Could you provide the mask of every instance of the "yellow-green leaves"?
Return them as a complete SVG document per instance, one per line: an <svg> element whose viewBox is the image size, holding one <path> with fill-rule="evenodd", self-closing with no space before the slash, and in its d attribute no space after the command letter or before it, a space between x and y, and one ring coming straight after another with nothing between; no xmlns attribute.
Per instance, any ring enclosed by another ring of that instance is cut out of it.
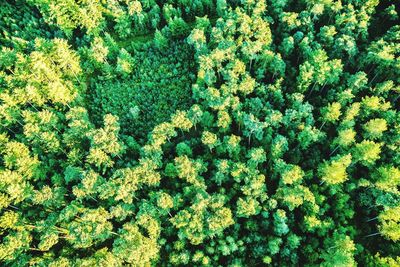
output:
<svg viewBox="0 0 400 267"><path fill-rule="evenodd" d="M106 62L106 58L109 52L109 50L108 48L101 37L95 37L91 44L90 50L90 56L92 57L94 61L98 63L102 63Z"/></svg>
<svg viewBox="0 0 400 267"><path fill-rule="evenodd" d="M57 117L55 113L49 110L45 110L37 112L27 111L27 110L22 112L24 119L25 123L24 127L24 133L28 140L31 141L31 144L41 149L47 153L52 153L56 152L60 150L60 140L59 131L57 128L59 122Z"/></svg>
<svg viewBox="0 0 400 267"><path fill-rule="evenodd" d="M89 171L83 174L83 178L81 179L80 184L77 185L72 188L72 193L75 195L77 199L81 199L89 197L93 198L98 192L99 186L105 182L103 178L98 174L92 170L89 170Z"/></svg>
<svg viewBox="0 0 400 267"><path fill-rule="evenodd" d="M318 169L320 178L322 179L322 181L326 182L331 185L338 184L342 183L348 179L347 168L351 163L352 158L350 154L349 154L341 156L337 156L332 159L328 162L323 163Z"/></svg>
<svg viewBox="0 0 400 267"><path fill-rule="evenodd" d="M242 81L240 83L238 89L238 91L245 95L247 95L253 92L256 86L256 81L248 75L246 75Z"/></svg>
<svg viewBox="0 0 400 267"><path fill-rule="evenodd" d="M304 173L302 169L299 166L295 165L287 165L287 169L283 170L282 173L282 182L285 184L292 184L297 183L301 181L304 175Z"/></svg>
<svg viewBox="0 0 400 267"><path fill-rule="evenodd" d="M171 122L174 127L178 129L182 129L184 131L188 131L193 125L189 118L188 117L186 112L178 110L171 118Z"/></svg>
<svg viewBox="0 0 400 267"><path fill-rule="evenodd" d="M0 261L4 261L6 260L11 261L15 259L23 253L21 252L27 251L29 248L31 240L32 242L32 237L30 233L25 230L20 231L12 232L4 237L2 242L0 245Z"/></svg>
<svg viewBox="0 0 400 267"><path fill-rule="evenodd" d="M133 70L134 59L132 57L126 50L122 48L119 53L119 54L117 58L117 66L116 71L122 75L129 75Z"/></svg>
<svg viewBox="0 0 400 267"><path fill-rule="evenodd" d="M176 157L174 161L175 163L176 168L178 177L193 185L197 187L204 188L206 187L204 182L204 178L199 175L206 170L204 163L200 160L193 160L189 159L185 154L184 156Z"/></svg>
<svg viewBox="0 0 400 267"><path fill-rule="evenodd" d="M103 171L107 168L112 166L114 163L111 157L119 156L123 149L123 144L119 142L118 137L119 132L120 128L118 122L118 118L110 114L104 116L104 127L100 129L93 130L87 134L87 135L91 141L91 147L89 153L87 157L87 162L92 164L98 167L98 168L103 167Z"/></svg>
<svg viewBox="0 0 400 267"><path fill-rule="evenodd" d="M368 140L364 140L360 143L355 144L354 153L354 159L358 161L362 164L366 166L370 166L374 164L376 160L380 159L380 154L382 150L382 143L377 143L373 141Z"/></svg>
<svg viewBox="0 0 400 267"><path fill-rule="evenodd" d="M394 207L390 207L385 210L381 213L379 214L378 218L380 223L379 228L380 233L386 238L391 240L395 242L399 240L400 240L400 206L396 206Z"/></svg>
<svg viewBox="0 0 400 267"><path fill-rule="evenodd" d="M371 114L373 112L381 111L385 111L389 109L391 106L390 102L385 102L384 99L381 98L377 96L366 96L362 98L362 102L361 103L365 113L367 114Z"/></svg>
<svg viewBox="0 0 400 267"><path fill-rule="evenodd" d="M90 247L95 244L103 241L107 239L111 234L113 228L112 223L108 221L109 217L109 213L102 207L95 209L85 209L83 213L78 217L68 224L68 233L67 231L68 241L76 248L85 248Z"/></svg>
<svg viewBox="0 0 400 267"><path fill-rule="evenodd" d="M400 185L400 170L397 168L393 166L388 165L380 167L373 173L372 177L374 178L375 182L375 187L379 189L387 192L391 192L397 194L399 194L398 186Z"/></svg>
<svg viewBox="0 0 400 267"><path fill-rule="evenodd" d="M133 264L141 266L149 265L157 256L159 252L159 246L156 239L146 236L140 232L139 227L135 222L129 222L124 224L122 228L119 231L119 237L114 240L113 247L113 254L123 261L129 264Z"/></svg>
<svg viewBox="0 0 400 267"><path fill-rule="evenodd" d="M212 133L208 131L204 131L201 138L202 143L209 147L209 148L212 152L212 149L216 147L216 146L220 144L220 142L216 134Z"/></svg>
<svg viewBox="0 0 400 267"><path fill-rule="evenodd" d="M380 138L387 129L388 129L386 120L384 119L379 118L375 119L372 119L367 122L363 127L365 132L365 137L368 138L372 139L376 139Z"/></svg>
<svg viewBox="0 0 400 267"><path fill-rule="evenodd" d="M276 195L275 195L277 200L278 200L283 204L288 207L289 211L293 211L296 208L300 206L305 202L307 202L313 204L315 203L315 198L313 194L310 190L310 189L302 185L295 185L297 186L286 187L282 187L277 190Z"/></svg>
<svg viewBox="0 0 400 267"><path fill-rule="evenodd" d="M266 161L267 159L267 157L265 151L260 147L256 148L254 148L250 150L249 151L246 156L247 156L248 160L248 166L250 166L252 168L256 169L258 165L260 165Z"/></svg>
<svg viewBox="0 0 400 267"><path fill-rule="evenodd" d="M341 114L341 104L337 102L332 102L334 103L327 104L329 105L321 110L321 111L324 121L329 122L334 122L338 120Z"/></svg>
<svg viewBox="0 0 400 267"><path fill-rule="evenodd" d="M16 54L18 59L15 63L15 71L8 77L8 88L0 95L4 102L0 107L0 109L7 109L10 105L13 106L25 105L38 107L47 106L51 109L52 105L60 107L65 107L75 100L77 93L82 85L80 81L81 70L79 57L76 52L72 50L66 40L60 39L47 40L39 38L35 40L35 50L28 55L24 55L20 53ZM14 113L13 116L18 115Z"/></svg>
<svg viewBox="0 0 400 267"><path fill-rule="evenodd" d="M19 226L21 217L19 216L21 215L14 211L5 211L0 217L0 233L4 235L4 231L11 230L21 230L21 228L23 227Z"/></svg>
<svg viewBox="0 0 400 267"><path fill-rule="evenodd" d="M230 209L224 206L224 197L220 195L209 196L211 195L202 196L198 193L193 201L191 206L186 209L179 211L174 217L170 219L171 223L178 229L180 236L184 239L188 239L191 244L196 245L201 244L206 239L222 233L224 229L225 229L234 223L232 213Z"/></svg>
<svg viewBox="0 0 400 267"><path fill-rule="evenodd" d="M231 124L232 120L228 112L224 110L222 110L218 112L218 119L217 124L220 129L223 130L223 131L228 129Z"/></svg>
<svg viewBox="0 0 400 267"><path fill-rule="evenodd" d="M347 147L354 143L355 141L356 132L351 128L347 129L344 129L339 131L336 141L338 144L339 145L343 147Z"/></svg>
<svg viewBox="0 0 400 267"><path fill-rule="evenodd" d="M169 194L165 193L159 193L157 197L157 206L161 208L162 209L171 209L173 206L173 199Z"/></svg>
<svg viewBox="0 0 400 267"><path fill-rule="evenodd" d="M38 249L42 251L49 251L54 245L58 243L59 239L58 233L54 232L45 234L41 237L40 243L38 245Z"/></svg>
<svg viewBox="0 0 400 267"><path fill-rule="evenodd" d="M100 25L104 20L102 12L104 8L99 0L90 1L88 0L84 0L77 2L73 0L69 0L63 1L59 0L53 1L46 0L42 1L33 0L32 2L37 5L45 18L49 21L54 23L60 27L68 36L72 37L72 31L78 27L85 29L90 33L94 33L98 31Z"/></svg>
<svg viewBox="0 0 400 267"><path fill-rule="evenodd" d="M395 254L400 237L399 196L400 177L399 134L399 27L396 23L395 4L386 9L388 0L303 0L193 0L32 0L0 1L0 90L0 266L76 266L264 266L320 266L339 267L396 265Z"/></svg>
<svg viewBox="0 0 400 267"><path fill-rule="evenodd" d="M247 198L239 198L236 205L237 205L237 210L236 212L238 217L241 217L248 218L251 216L259 214L260 210L261 212L261 207L258 201L253 198L249 197L245 197Z"/></svg>
<svg viewBox="0 0 400 267"><path fill-rule="evenodd" d="M128 5L128 11L129 15L138 14L140 14L142 11L142 5L139 1L133 0L135 1L127 1Z"/></svg>
<svg viewBox="0 0 400 267"><path fill-rule="evenodd" d="M316 85L323 86L320 88L324 88L324 86L334 84L338 82L343 71L343 65L341 59L335 59L329 60L329 58L326 51L322 49L313 50L309 49L307 52L307 56L309 59L299 66L300 71L297 79L297 83L298 91L305 92L312 83L313 85L309 90L313 91ZM308 38L304 38L303 41L305 45L309 40Z"/></svg>
<svg viewBox="0 0 400 267"><path fill-rule="evenodd" d="M326 241L329 245L321 255L320 257L323 259L321 266L325 267L344 266L349 267L353 267L358 266L354 258L354 253L356 250L356 246L353 240L349 236L341 234L335 232L333 237Z"/></svg>

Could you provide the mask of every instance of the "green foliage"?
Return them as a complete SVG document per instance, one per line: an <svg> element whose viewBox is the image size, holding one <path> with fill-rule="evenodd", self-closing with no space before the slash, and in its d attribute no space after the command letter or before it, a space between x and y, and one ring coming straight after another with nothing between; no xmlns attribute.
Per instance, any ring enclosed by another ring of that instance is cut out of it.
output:
<svg viewBox="0 0 400 267"><path fill-rule="evenodd" d="M153 46L147 49L134 50L131 54L124 49L119 50L116 60L115 71L104 67L101 71L103 79L93 79L93 93L89 96L91 116L94 121L100 121L102 116L108 113L118 116L120 120L122 134L132 135L136 138L144 140L149 132L157 125L167 120L178 109L184 110L189 108L191 102L190 97L191 76L189 72L193 67L193 63L190 63L186 46L180 42L176 42L164 51L159 51Z"/></svg>
<svg viewBox="0 0 400 267"><path fill-rule="evenodd" d="M327 248L326 252L322 254L323 261L322 266L356 266L356 263L353 257L353 254L356 249L354 242L350 238L349 236L339 235L341 234L334 233L333 237L327 240L326 243L332 246Z"/></svg>
<svg viewBox="0 0 400 267"><path fill-rule="evenodd" d="M362 142L355 145L355 152L354 150L355 158L356 160L360 161L361 164L368 166L374 164L376 160L378 160L380 156L382 144L380 143L376 143L373 141L367 140L363 140Z"/></svg>
<svg viewBox="0 0 400 267"><path fill-rule="evenodd" d="M342 183L348 179L347 171L346 170L347 168L351 163L352 158L350 154L346 154L348 155L334 157L330 162L325 162L319 169L321 179L329 184L335 184Z"/></svg>
<svg viewBox="0 0 400 267"><path fill-rule="evenodd" d="M366 138L376 139L382 136L383 132L387 130L387 123L385 119L373 119L369 121L364 125L364 129L366 133L366 135L365 133Z"/></svg>
<svg viewBox="0 0 400 267"><path fill-rule="evenodd" d="M378 218L381 224L379 226L380 233L386 238L392 240L396 242L396 241L400 240L400 217L399 215L400 207L396 206L398 207L389 208L379 214L379 218Z"/></svg>
<svg viewBox="0 0 400 267"><path fill-rule="evenodd" d="M123 262L129 264L135 264L142 265L149 264L153 259L157 258L159 248L155 239L151 237L147 237L141 233L139 227L136 223L132 222L127 222L119 231L119 237L114 240L113 247L113 254Z"/></svg>
<svg viewBox="0 0 400 267"><path fill-rule="evenodd" d="M399 41L400 26L398 5L384 0L300 1L172 0L168 1L140 0L93 1L89 0L12 0L0 2L0 266L373 266L398 266L400 251L400 115L398 110L400 86Z"/></svg>
<svg viewBox="0 0 400 267"><path fill-rule="evenodd" d="M341 114L341 110L340 112L341 107L340 103L334 102L335 103L331 103L321 111L323 119L326 121L331 122L338 120Z"/></svg>
<svg viewBox="0 0 400 267"><path fill-rule="evenodd" d="M178 234L183 240L188 239L191 244L197 245L202 243L204 239L217 235L222 234L223 230L234 223L231 210L228 208L224 207L224 200L223 196L216 195L214 196L206 196L196 195L192 205L186 209L179 211L174 217L170 219L171 223L179 230Z"/></svg>

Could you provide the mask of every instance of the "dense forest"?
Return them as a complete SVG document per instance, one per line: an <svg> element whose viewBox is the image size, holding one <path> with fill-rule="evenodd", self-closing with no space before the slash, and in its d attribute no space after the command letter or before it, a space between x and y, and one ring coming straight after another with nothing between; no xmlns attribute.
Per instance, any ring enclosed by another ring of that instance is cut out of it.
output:
<svg viewBox="0 0 400 267"><path fill-rule="evenodd" d="M338 267L369 266L400 267L400 1L393 0L0 0L0 266L70 267L75 266L315 266Z"/></svg>

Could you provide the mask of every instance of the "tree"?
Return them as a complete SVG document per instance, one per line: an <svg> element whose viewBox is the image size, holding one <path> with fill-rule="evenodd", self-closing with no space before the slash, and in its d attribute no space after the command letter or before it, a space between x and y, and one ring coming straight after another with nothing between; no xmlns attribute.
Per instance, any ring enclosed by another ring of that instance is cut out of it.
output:
<svg viewBox="0 0 400 267"><path fill-rule="evenodd" d="M380 138L383 134L383 132L387 130L387 123L385 119L381 119L377 118L379 119L372 119L367 122L363 127L365 132L365 136L366 138L375 139Z"/></svg>
<svg viewBox="0 0 400 267"><path fill-rule="evenodd" d="M364 140L360 143L355 144L354 153L354 159L359 162L363 165L368 166L372 166L375 162L377 160L380 158L382 143L376 143L373 141L368 140Z"/></svg>
<svg viewBox="0 0 400 267"><path fill-rule="evenodd" d="M186 112L178 110L171 118L171 122L175 128L181 129L185 131L187 131L194 125L188 117Z"/></svg>
<svg viewBox="0 0 400 267"><path fill-rule="evenodd" d="M385 257L381 256L379 252L374 256L374 257L372 260L373 263L379 266L395 266L399 264L400 264L400 257Z"/></svg>
<svg viewBox="0 0 400 267"><path fill-rule="evenodd" d="M89 153L87 157L87 162L93 164L98 168L103 167L103 173L106 168L111 167L114 163L111 158L120 155L124 148L123 144L118 141L118 134L120 129L117 117L110 114L104 116L104 128L92 130L87 135L91 142L91 147Z"/></svg>
<svg viewBox="0 0 400 267"><path fill-rule="evenodd" d="M159 251L159 247L156 239L150 238L145 236L140 232L139 227L135 222L129 222L124 224L122 228L119 231L119 236L114 242L112 251L116 257L120 259L124 262L130 264L141 264L145 265L150 263L157 258L157 255Z"/></svg>
<svg viewBox="0 0 400 267"><path fill-rule="evenodd" d="M346 154L348 155L339 155L334 157L328 162L324 162L318 169L319 174L324 183L325 182L326 182L331 185L342 183L348 179L348 175L346 170L352 162L352 158L351 154Z"/></svg>
<svg viewBox="0 0 400 267"><path fill-rule="evenodd" d="M224 136L224 142L223 140L224 146L224 147L228 153L231 158L235 158L239 153L241 148L240 144L241 138L240 136L232 135L228 136Z"/></svg>
<svg viewBox="0 0 400 267"><path fill-rule="evenodd" d="M134 64L134 60L130 54L124 49L122 48L119 53L118 57L117 58L117 66L116 71L122 75L124 76L129 75L132 71L133 66L132 65Z"/></svg>
<svg viewBox="0 0 400 267"><path fill-rule="evenodd" d="M191 147L186 143L184 142L180 142L182 143L177 144L176 149L178 156L188 155L186 156L191 157L193 154Z"/></svg>
<svg viewBox="0 0 400 267"><path fill-rule="evenodd" d="M202 196L202 194L197 194L195 198L192 202L193 204L187 209L179 211L174 217L170 219L171 223L178 229L180 239L183 240L188 239L191 244L196 245L203 243L206 238L210 238L223 232L225 228L229 227L234 223L231 210L228 208L224 207L224 197L220 195L209 196L209 195Z"/></svg>
<svg viewBox="0 0 400 267"><path fill-rule="evenodd" d="M381 234L386 238L391 240L395 242L399 240L400 240L400 218L399 213L400 209L399 205L394 207L390 207L381 212L378 217L380 224L378 227Z"/></svg>
<svg viewBox="0 0 400 267"><path fill-rule="evenodd" d="M278 200L283 204L288 207L289 211L293 211L293 210L301 205L305 202L312 203L310 204L315 204L315 199L313 193L306 187L301 185L297 185L295 186L278 188L277 193L276 191L275 198Z"/></svg>
<svg viewBox="0 0 400 267"><path fill-rule="evenodd" d="M206 171L206 169L204 163L200 160L193 160L189 159L185 154L184 156L176 157L174 160L177 173L178 177L195 186L201 188L205 188L205 184L204 179L200 174Z"/></svg>
<svg viewBox="0 0 400 267"><path fill-rule="evenodd" d="M154 38L156 46L161 50L166 48L168 45L168 40L164 35L162 32L157 29L154 35Z"/></svg>
<svg viewBox="0 0 400 267"><path fill-rule="evenodd" d="M22 256L24 251L28 250L30 246L30 242L32 241L32 237L28 231L24 230L22 231L12 232L4 237L2 244L0 244L0 260L3 261L5 260L10 261L15 260L18 256Z"/></svg>
<svg viewBox="0 0 400 267"><path fill-rule="evenodd" d="M341 107L340 103L336 102L332 103L331 103L326 107L325 107L321 110L321 114L324 120L324 122L334 122L338 120L341 114L341 110L340 112Z"/></svg>
<svg viewBox="0 0 400 267"><path fill-rule="evenodd" d="M218 139L217 135L208 131L204 131L202 134L201 140L203 144L209 147L210 151L214 148L220 144L220 142Z"/></svg>
<svg viewBox="0 0 400 267"><path fill-rule="evenodd" d="M75 263L81 266L94 266L92 265L101 266L116 266L118 267L123 266L122 261L118 258L107 248L103 248L98 250L91 256L76 260ZM53 264L58 264L63 266L63 264L68 266L68 262L69 261L64 258L60 258L64 260L62 261L61 259L58 263L57 261Z"/></svg>
<svg viewBox="0 0 400 267"><path fill-rule="evenodd" d="M91 197L92 198L94 197L93 196L97 195L99 188L99 186L105 182L104 178L103 178L95 172L93 170L89 170L89 171L83 174L83 177L80 184L72 188L72 192L78 199Z"/></svg>
<svg viewBox="0 0 400 267"><path fill-rule="evenodd" d="M51 21L55 20L55 22L68 36L72 36L72 32L75 28L80 27L85 28L89 33L93 33L97 32L100 26L104 19L102 15L102 7L100 1L82 1L79 3L73 0L63 1L46 1L32 0L32 2L38 6L40 10L45 16L46 19Z"/></svg>
<svg viewBox="0 0 400 267"><path fill-rule="evenodd" d="M259 214L261 210L261 207L258 201L253 198L249 197L244 198L246 199L240 198L238 199L237 204L237 212L236 212L238 217L242 217L247 218L251 217L251 216Z"/></svg>
<svg viewBox="0 0 400 267"><path fill-rule="evenodd" d="M354 251L356 250L356 246L349 236L341 234L335 232L332 237L325 242L328 244L324 252L321 256L322 260L323 258L322 266L356 266L356 263L354 259Z"/></svg>
<svg viewBox="0 0 400 267"><path fill-rule="evenodd" d="M217 13L221 18L227 11L227 6L228 8L226 0L217 0L216 7L217 5L216 11L217 9Z"/></svg>
<svg viewBox="0 0 400 267"><path fill-rule="evenodd" d="M104 43L103 39L99 37L95 37L91 44L90 53L91 58L97 63L101 63L101 64L107 61L107 56L109 52L109 50L105 43Z"/></svg>
<svg viewBox="0 0 400 267"><path fill-rule="evenodd" d="M217 126L223 131L227 131L229 128L232 122L232 120L228 112L223 110L222 110L218 112L218 117Z"/></svg>
<svg viewBox="0 0 400 267"><path fill-rule="evenodd" d="M157 206L162 209L168 209L166 210L173 208L174 205L173 200L173 199L169 194L162 192L157 195Z"/></svg>
<svg viewBox="0 0 400 267"><path fill-rule="evenodd" d="M263 137L264 132L264 128L267 126L267 122L262 122L252 114L244 114L243 116L244 132L244 136L248 137L249 142L251 142L251 138L253 134L257 140L261 140Z"/></svg>
<svg viewBox="0 0 400 267"><path fill-rule="evenodd" d="M280 46L280 50L281 50L283 55L288 56L290 55L294 48L294 38L291 36L287 37L285 37L282 42Z"/></svg>
<svg viewBox="0 0 400 267"><path fill-rule="evenodd" d="M219 0L167 1L145 0L29 0L25 1L0 1L0 169L0 266L201 266L356 266L398 266L399 215L400 114L398 110L400 35L395 4L374 0L355 1Z"/></svg>
<svg viewBox="0 0 400 267"><path fill-rule="evenodd" d="M68 241L76 248L86 248L90 247L94 244L102 242L110 237L113 228L111 222L108 221L108 213L103 207L96 209L85 209L80 216L68 224L67 233Z"/></svg>
<svg viewBox="0 0 400 267"><path fill-rule="evenodd" d="M289 148L287 138L279 134L272 140L271 149L271 156L275 159L277 159L283 156L285 152L287 152Z"/></svg>
<svg viewBox="0 0 400 267"><path fill-rule="evenodd" d="M390 192L397 194L400 193L398 189L398 185L400 184L400 171L399 169L395 167L390 165L385 165L387 166L382 166L377 169L372 175L373 178L375 182L375 186L379 189L383 191Z"/></svg>
<svg viewBox="0 0 400 267"><path fill-rule="evenodd" d="M348 147L354 143L355 143L356 132L351 128L347 128L349 129L344 129L339 131L338 134L338 136L335 141L338 145L345 148Z"/></svg>
<svg viewBox="0 0 400 267"><path fill-rule="evenodd" d="M276 172L280 174L282 184L288 185L301 183L305 173L304 172L299 166L285 163L283 160L277 160L275 168Z"/></svg>
<svg viewBox="0 0 400 267"><path fill-rule="evenodd" d="M195 47L196 50L199 55L202 55L206 53L208 49L207 50L206 41L206 37L204 31L204 29L198 29L196 28L192 30L191 33L188 37L187 42Z"/></svg>
<svg viewBox="0 0 400 267"><path fill-rule="evenodd" d="M267 157L265 151L260 147L256 148L253 148L249 150L247 155L246 155L248 159L248 163L247 161L249 167L252 168L256 169L258 165L262 164L263 163L267 160Z"/></svg>
<svg viewBox="0 0 400 267"><path fill-rule="evenodd" d="M322 86L321 90L327 85L331 85L337 83L343 71L343 65L340 59L328 60L328 56L325 50L321 49L311 50L310 49L309 54L310 60L304 62L300 67L300 74L297 79L298 85L298 90L302 92L306 91L310 85L314 82L313 86L310 93L313 91L316 85Z"/></svg>

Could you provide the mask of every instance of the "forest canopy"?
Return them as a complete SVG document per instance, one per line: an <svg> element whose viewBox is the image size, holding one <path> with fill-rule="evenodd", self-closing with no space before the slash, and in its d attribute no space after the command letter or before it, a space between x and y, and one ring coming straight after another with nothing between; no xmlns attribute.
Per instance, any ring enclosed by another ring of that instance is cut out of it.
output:
<svg viewBox="0 0 400 267"><path fill-rule="evenodd" d="M70 267L75 266L323 266L338 267L367 266L400 267L400 6L398 1L382 0L97 0L0 0L0 266Z"/></svg>

